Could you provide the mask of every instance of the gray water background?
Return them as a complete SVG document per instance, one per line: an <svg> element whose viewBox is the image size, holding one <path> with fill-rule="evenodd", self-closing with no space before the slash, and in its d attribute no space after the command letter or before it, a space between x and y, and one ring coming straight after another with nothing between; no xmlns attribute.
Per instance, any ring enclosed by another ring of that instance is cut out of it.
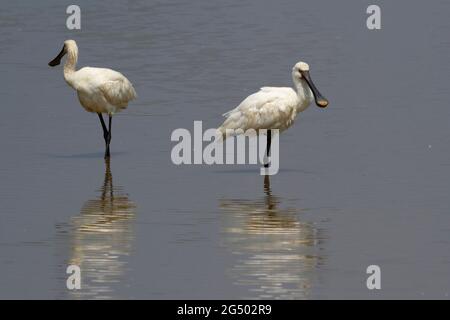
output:
<svg viewBox="0 0 450 320"><path fill-rule="evenodd" d="M376 1L382 7L382 30L370 32L365 25L368 1L133 1L95 2L78 0L82 13L82 31L69 31L65 26L67 1L2 1L0 13L0 91L2 115L0 121L0 298L34 298L55 299L91 298L208 299L271 298L316 299L343 298L448 298L450 285L450 127L449 58L450 5L449 1ZM296 124L281 136L281 172L266 182L255 166L178 166L172 165L170 133L177 128L193 129L193 120L202 120L205 128L219 126L223 114L261 86L291 86L290 69L300 59L308 62L317 86L331 103L324 111L313 106L298 117ZM51 68L46 65L60 50L65 39L74 38L79 45L79 66L111 67L124 73L134 84L139 97L127 110L114 118L110 169L104 163L101 130L97 117L82 110L73 90L63 81L62 66ZM83 278L81 291L68 291L65 285L67 264L80 264ZM366 289L366 268L373 263L382 269L382 290Z"/></svg>

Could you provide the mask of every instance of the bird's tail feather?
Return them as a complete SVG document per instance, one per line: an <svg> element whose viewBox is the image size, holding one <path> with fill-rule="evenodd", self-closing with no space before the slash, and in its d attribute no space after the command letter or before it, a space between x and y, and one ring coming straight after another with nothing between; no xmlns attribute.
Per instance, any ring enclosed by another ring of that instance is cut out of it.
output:
<svg viewBox="0 0 450 320"><path fill-rule="evenodd" d="M216 130L216 142L222 142L227 138L225 129L222 126L220 127Z"/></svg>

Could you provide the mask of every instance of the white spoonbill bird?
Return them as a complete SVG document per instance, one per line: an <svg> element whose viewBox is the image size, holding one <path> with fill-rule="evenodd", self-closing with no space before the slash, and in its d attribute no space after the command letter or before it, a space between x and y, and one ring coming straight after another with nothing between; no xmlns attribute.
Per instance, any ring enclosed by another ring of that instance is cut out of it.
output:
<svg viewBox="0 0 450 320"><path fill-rule="evenodd" d="M250 129L255 129L258 133L261 128L267 130L267 145L266 149L267 155L269 155L271 142L271 129L278 129L281 133L292 125L297 114L305 110L314 99L317 106L323 108L327 107L328 101L320 93L314 84L309 73L309 65L304 62L299 62L292 68L292 76L296 91L289 87L263 87L257 92L252 94L245 99L234 109L224 114L226 118L224 122L218 129L218 134L225 138L229 136L227 129L231 129L235 130L240 129L244 131Z"/></svg>
<svg viewBox="0 0 450 320"><path fill-rule="evenodd" d="M68 85L76 90L80 102L86 111L98 114L102 127L106 147L105 154L105 158L110 158L111 124L113 114L119 112L127 107L129 102L136 98L136 93L130 81L120 73L110 69L102 68L84 67L77 71L76 67L78 56L78 48L75 40L66 40L61 51L48 65L53 67L59 65L63 56L67 54L67 59L64 68L64 78ZM107 128L102 115L104 113L109 115L109 126Z"/></svg>

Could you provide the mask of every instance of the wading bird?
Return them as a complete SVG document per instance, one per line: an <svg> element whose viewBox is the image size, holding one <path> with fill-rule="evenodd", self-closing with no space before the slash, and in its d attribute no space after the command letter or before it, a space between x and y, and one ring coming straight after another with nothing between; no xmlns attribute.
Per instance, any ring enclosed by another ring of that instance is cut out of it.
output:
<svg viewBox="0 0 450 320"><path fill-rule="evenodd" d="M305 110L314 99L317 106L323 108L328 105L328 101L323 97L315 86L309 74L309 65L304 62L299 62L292 68L292 76L296 91L289 87L263 87L257 92L249 96L245 99L234 109L224 114L226 118L224 122L218 129L218 134L224 138L228 137L232 131L240 129L245 131L252 128L258 132L262 129L267 130L267 141L266 152L268 157L270 150L272 133L270 129L278 129L281 133L292 125L297 114ZM227 132L227 128L232 130Z"/></svg>
<svg viewBox="0 0 450 320"><path fill-rule="evenodd" d="M129 102L136 98L136 93L130 81L120 73L111 69L101 68L85 67L77 71L76 67L78 56L78 48L75 40L66 40L61 51L48 65L53 67L59 65L63 56L67 54L67 59L64 68L64 78L68 85L76 90L80 102L86 111L90 112L97 113L102 126L106 149L105 152L105 158L110 158L111 127L112 117L115 113L119 112L127 107ZM104 113L109 115L109 126L107 127L102 115Z"/></svg>

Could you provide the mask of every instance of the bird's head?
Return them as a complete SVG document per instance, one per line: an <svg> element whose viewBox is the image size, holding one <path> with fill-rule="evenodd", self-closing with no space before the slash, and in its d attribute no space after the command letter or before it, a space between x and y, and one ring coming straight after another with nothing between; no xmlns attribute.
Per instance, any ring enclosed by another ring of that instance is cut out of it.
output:
<svg viewBox="0 0 450 320"><path fill-rule="evenodd" d="M296 83L301 83L304 81L312 91L317 106L323 108L328 107L328 100L322 96L318 90L315 86L310 76L309 72L310 68L308 64L301 61L294 65L292 72L293 80Z"/></svg>
<svg viewBox="0 0 450 320"><path fill-rule="evenodd" d="M78 50L76 43L74 40L65 40L64 43L63 47L59 54L51 61L47 64L52 67L59 65L63 56L69 52L73 52L77 54Z"/></svg>

